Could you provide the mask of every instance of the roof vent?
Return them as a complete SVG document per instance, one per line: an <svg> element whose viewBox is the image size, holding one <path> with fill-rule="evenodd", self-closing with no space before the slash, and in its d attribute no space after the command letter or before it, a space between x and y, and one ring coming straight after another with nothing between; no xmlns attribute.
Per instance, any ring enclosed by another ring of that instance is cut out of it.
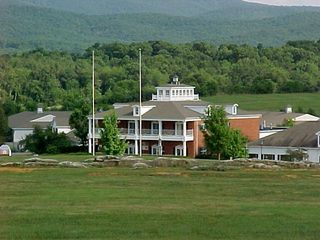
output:
<svg viewBox="0 0 320 240"><path fill-rule="evenodd" d="M287 107L286 105L285 112L286 113L292 113L293 111L292 110L292 106L288 105Z"/></svg>

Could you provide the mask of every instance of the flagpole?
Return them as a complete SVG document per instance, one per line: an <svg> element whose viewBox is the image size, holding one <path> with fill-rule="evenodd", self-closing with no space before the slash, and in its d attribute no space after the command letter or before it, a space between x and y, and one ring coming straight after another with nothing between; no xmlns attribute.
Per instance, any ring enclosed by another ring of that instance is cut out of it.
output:
<svg viewBox="0 0 320 240"><path fill-rule="evenodd" d="M141 47L139 50L139 155L141 158L142 154L142 111L141 113L142 105L142 80L141 59Z"/></svg>
<svg viewBox="0 0 320 240"><path fill-rule="evenodd" d="M95 96L95 90L94 92L95 86L95 75L94 73L95 69L94 60L95 62L94 56L95 58L94 51L93 49L92 54L92 122L93 120L92 138L93 143L92 146L92 155L95 156L95 100L94 102Z"/></svg>

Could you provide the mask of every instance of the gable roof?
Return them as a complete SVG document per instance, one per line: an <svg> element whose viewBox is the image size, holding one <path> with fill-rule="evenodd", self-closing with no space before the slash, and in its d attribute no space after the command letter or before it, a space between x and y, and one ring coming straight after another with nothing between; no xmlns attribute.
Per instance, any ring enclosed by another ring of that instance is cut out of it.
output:
<svg viewBox="0 0 320 240"><path fill-rule="evenodd" d="M164 119L167 120L183 120L187 118L200 118L204 115L198 111L193 110L189 107L196 106L200 107L201 106L206 107L210 104L208 102L200 101L169 101L165 102L159 101L147 101L142 104L142 106L155 106L144 114L143 115L143 119L154 120ZM134 117L133 114L133 106L138 104L131 104L123 107L117 108L111 111L104 112L100 112L96 114L96 118L102 119L106 114L110 114L113 111L115 111L119 119L138 119L138 116Z"/></svg>
<svg viewBox="0 0 320 240"><path fill-rule="evenodd" d="M271 127L282 126L285 120L293 119L296 123L304 122L309 121L317 121L320 119L317 117L309 114L301 113L290 113L282 112L262 111L251 111L239 110L239 114L258 114L258 113L262 114L261 122L266 126L264 127Z"/></svg>
<svg viewBox="0 0 320 240"><path fill-rule="evenodd" d="M28 129L32 128L36 125L43 127L45 127L52 123L53 117L54 117L56 124L57 127L62 126L69 126L69 119L72 112L70 111L51 111L40 113L28 111L27 111L9 116L8 120L8 124L10 128L28 128Z"/></svg>
<svg viewBox="0 0 320 240"><path fill-rule="evenodd" d="M314 148L318 147L317 137L316 135L320 130L320 121L313 122L307 122L299 124L293 127L286 130L266 137L250 143L249 142L248 146L261 146L263 140L263 146L286 147L305 147Z"/></svg>

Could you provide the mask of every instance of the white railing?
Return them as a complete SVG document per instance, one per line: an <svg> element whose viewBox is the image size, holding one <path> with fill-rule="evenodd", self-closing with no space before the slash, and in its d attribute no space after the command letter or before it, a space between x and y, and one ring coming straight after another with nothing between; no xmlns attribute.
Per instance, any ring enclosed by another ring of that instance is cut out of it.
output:
<svg viewBox="0 0 320 240"><path fill-rule="evenodd" d="M183 136L183 132L182 130L166 129L162 129L161 135L166 136ZM142 129L142 135L147 136L158 136L159 134L159 130L157 129ZM120 129L120 134L125 135L135 135L135 129L121 128ZM186 131L186 136L193 136L193 131L192 129ZM137 134L139 134L139 129L138 132Z"/></svg>
<svg viewBox="0 0 320 240"><path fill-rule="evenodd" d="M153 94L152 95L152 100L155 101L174 101L191 100L199 100L199 94L196 94L188 96L176 95L168 96L164 95L160 96Z"/></svg>

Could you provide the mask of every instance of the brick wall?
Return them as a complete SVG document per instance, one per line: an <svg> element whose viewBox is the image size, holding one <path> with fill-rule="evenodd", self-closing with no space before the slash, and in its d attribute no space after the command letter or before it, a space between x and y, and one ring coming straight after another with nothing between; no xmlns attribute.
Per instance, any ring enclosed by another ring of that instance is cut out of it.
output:
<svg viewBox="0 0 320 240"><path fill-rule="evenodd" d="M260 120L262 120L259 118L241 118L237 119L229 119L230 127L240 130L243 135L247 137L249 141L253 141L259 139Z"/></svg>

